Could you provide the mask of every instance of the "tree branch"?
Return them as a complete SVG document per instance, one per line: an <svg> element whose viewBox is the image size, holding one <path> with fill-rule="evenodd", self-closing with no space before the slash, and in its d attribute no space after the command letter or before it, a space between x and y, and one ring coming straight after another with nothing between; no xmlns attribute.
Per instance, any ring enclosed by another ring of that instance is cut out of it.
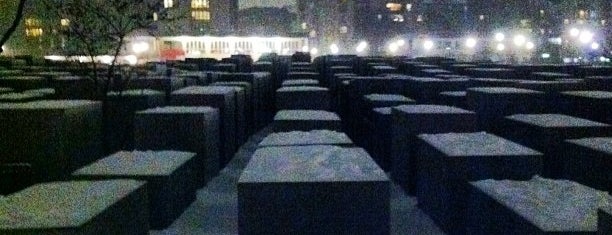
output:
<svg viewBox="0 0 612 235"><path fill-rule="evenodd" d="M0 54L1 52L2 54L3 50L1 47L3 45L8 41L13 33L14 33L20 22L23 17L23 13L27 0L20 0L16 14L16 15L12 23L10 28L4 34L0 40Z"/></svg>

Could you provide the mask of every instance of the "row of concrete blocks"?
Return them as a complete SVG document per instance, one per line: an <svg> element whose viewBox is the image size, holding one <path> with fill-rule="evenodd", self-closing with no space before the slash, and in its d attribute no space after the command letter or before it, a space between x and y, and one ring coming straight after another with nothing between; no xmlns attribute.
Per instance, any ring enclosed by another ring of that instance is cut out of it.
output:
<svg viewBox="0 0 612 235"><path fill-rule="evenodd" d="M281 110L277 114L271 128L274 131L260 142L256 151L241 175L238 184L239 234L281 234L294 233L325 234L346 234L350 233L371 234L390 234L390 181L384 173L362 148L356 148L348 136L340 131L341 125L339 117L332 112L321 110Z"/></svg>

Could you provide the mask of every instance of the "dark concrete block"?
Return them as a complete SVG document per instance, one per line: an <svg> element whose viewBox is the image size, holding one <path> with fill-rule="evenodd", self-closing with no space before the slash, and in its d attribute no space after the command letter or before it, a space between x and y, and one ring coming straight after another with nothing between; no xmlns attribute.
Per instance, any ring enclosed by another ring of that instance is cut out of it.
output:
<svg viewBox="0 0 612 235"><path fill-rule="evenodd" d="M319 77L320 76L319 73L313 72L290 72L287 74L287 78L283 80L301 80L305 79L314 80L320 80Z"/></svg>
<svg viewBox="0 0 612 235"><path fill-rule="evenodd" d="M545 111L545 94L542 92L531 90L515 88L499 87L479 87L477 88L468 88L466 98L469 109L475 111L478 117L478 121L483 129L496 132L499 124L502 122L504 117L509 115L523 113L541 113Z"/></svg>
<svg viewBox="0 0 612 235"><path fill-rule="evenodd" d="M484 180L470 183L470 202L468 207L468 215L467 234L596 234L598 230L597 219L597 210L599 206L611 203L612 199L607 193L595 190L577 183L565 180L553 180L537 177L524 181L502 180Z"/></svg>
<svg viewBox="0 0 612 235"><path fill-rule="evenodd" d="M549 72L534 72L532 73L531 74L531 78L535 80L544 81L549 81L559 79L565 79L574 77L570 74L565 73Z"/></svg>
<svg viewBox="0 0 612 235"><path fill-rule="evenodd" d="M579 117L585 118L610 124L612 124L612 92L606 91L569 91L567 92L562 92L561 101L561 106L565 107L563 112L565 113Z"/></svg>
<svg viewBox="0 0 612 235"><path fill-rule="evenodd" d="M94 81L91 79L75 76L65 76L63 77L57 77L52 80L53 87L56 92L56 97L59 99L87 99L94 100L100 97L101 92L102 93L100 88L96 88ZM102 87L103 83L98 86Z"/></svg>
<svg viewBox="0 0 612 235"><path fill-rule="evenodd" d="M443 69L435 68L437 69L422 69L416 72L415 75L415 76L422 77L435 77L438 75L446 75L451 74L451 72L447 70Z"/></svg>
<svg viewBox="0 0 612 235"><path fill-rule="evenodd" d="M73 181L38 184L4 198L0 203L0 233L5 234L138 234L149 234L147 189L144 182L132 180L109 180L107 181Z"/></svg>
<svg viewBox="0 0 612 235"><path fill-rule="evenodd" d="M149 223L152 229L162 229L171 225L174 220L179 217L182 213L195 199L195 192L198 186L193 183L193 179L198 176L194 172L201 167L196 165L196 153L171 151L151 151L143 152L137 151L127 152L121 151L95 162L76 171L72 175L75 180L97 180L130 179L145 181L147 182L148 199Z"/></svg>
<svg viewBox="0 0 612 235"><path fill-rule="evenodd" d="M104 106L104 140L106 149L106 153L112 153L121 150L130 150L134 148L133 139L134 141L133 130L133 126L134 114L138 111L145 110L151 108L163 106L166 104L166 96L163 92L155 90L129 90L121 92L112 92L108 93Z"/></svg>
<svg viewBox="0 0 612 235"><path fill-rule="evenodd" d="M465 70L465 75L468 75L472 77L479 78L487 78L508 79L516 79L518 78L518 74L515 70L506 68L468 68L466 69Z"/></svg>
<svg viewBox="0 0 612 235"><path fill-rule="evenodd" d="M391 135L391 161L390 166L392 179L406 190L409 194L415 194L417 178L416 172L418 167L416 157L417 145L417 135L427 133L466 132L470 132L478 130L476 120L476 116L474 112L469 111L454 107L434 105L405 105L392 108Z"/></svg>
<svg viewBox="0 0 612 235"><path fill-rule="evenodd" d="M227 72L237 72L237 67L235 64L227 63L220 63L212 66L212 70L214 71Z"/></svg>
<svg viewBox="0 0 612 235"><path fill-rule="evenodd" d="M367 110L372 110L373 108L386 107L391 107L400 105L413 104L417 102L412 99L402 95L392 94L370 94L363 96L366 111Z"/></svg>
<svg viewBox="0 0 612 235"><path fill-rule="evenodd" d="M437 99L436 103L443 105L457 107L465 109L467 109L466 99L467 93L466 91L446 91L444 92L440 92Z"/></svg>
<svg viewBox="0 0 612 235"><path fill-rule="evenodd" d="M172 107L170 106L137 112L134 118L134 141L136 149L151 150L173 150L194 152L198 154L197 158L198 162L197 181L201 187L216 175L217 175L220 169L220 149L221 145L220 122L219 110L217 108L194 106L196 107Z"/></svg>
<svg viewBox="0 0 612 235"><path fill-rule="evenodd" d="M273 102L265 102L274 99L274 84L270 73L266 72L256 72L254 73L226 73L220 74L218 81L229 82L248 82L252 85L253 89L254 103L257 127L262 128L269 123L275 110Z"/></svg>
<svg viewBox="0 0 612 235"><path fill-rule="evenodd" d="M609 206L602 207L598 212L598 235L612 234L612 206L608 205Z"/></svg>
<svg viewBox="0 0 612 235"><path fill-rule="evenodd" d="M497 136L483 132L475 133L422 134L418 136L419 142L417 180L417 198L419 202L419 207L425 211L445 232L453 234L465 234L465 219L467 215L467 209L469 188L468 182L487 179L503 179L526 180L539 173L542 166L542 154L536 151Z"/></svg>
<svg viewBox="0 0 612 235"><path fill-rule="evenodd" d="M271 128L276 132L304 131L308 131L322 129L337 131L342 131L342 126L340 118L336 113L320 110L281 110L274 116L274 121Z"/></svg>
<svg viewBox="0 0 612 235"><path fill-rule="evenodd" d="M511 87L521 80L511 79L486 78L470 78L470 81L468 87Z"/></svg>
<svg viewBox="0 0 612 235"><path fill-rule="evenodd" d="M592 77L588 77L584 79L584 81L586 85L589 89L596 90L608 91L612 91L612 76L594 76Z"/></svg>
<svg viewBox="0 0 612 235"><path fill-rule="evenodd" d="M566 152L561 151L563 141L567 139L572 139L596 136L605 136L612 133L612 126L602 123L560 114L519 114L506 117L506 123L504 124L502 136L521 144L545 153L543 176L550 178L559 178L563 177L563 167L570 156Z"/></svg>
<svg viewBox="0 0 612 235"><path fill-rule="evenodd" d="M32 167L34 182L65 179L70 172L97 159L102 156L102 104L98 102L60 100L62 101L39 101L16 104L0 104L0 163L29 163Z"/></svg>
<svg viewBox="0 0 612 235"><path fill-rule="evenodd" d="M224 87L233 89L235 93L235 103L234 101L235 107L234 106L235 114L235 137L236 149L244 143L246 142L248 137L247 132L248 132L247 127L247 117L246 106L247 102L246 90L240 86L224 85L214 83L210 86L219 87Z"/></svg>
<svg viewBox="0 0 612 235"><path fill-rule="evenodd" d="M418 103L423 104L431 104L435 103L439 93L445 91L463 91L467 89L469 85L470 79L443 79L423 77L415 77L410 79L409 80L409 84L407 90Z"/></svg>
<svg viewBox="0 0 612 235"><path fill-rule="evenodd" d="M206 87L192 86L173 92L172 97L172 105L179 106L208 106L220 109L219 110L220 116L220 136L221 134L220 143L221 143L220 150L221 153L220 158L221 167L224 167L233 157L235 151L238 147L236 140L236 112L235 107L236 97L236 93L235 89L227 87Z"/></svg>
<svg viewBox="0 0 612 235"><path fill-rule="evenodd" d="M374 108L370 111L369 122L370 131L365 143L364 147L371 153L372 157L383 170L388 171L392 168L390 166L392 161L391 158L392 145L391 141L392 111L392 107L380 107L378 108Z"/></svg>
<svg viewBox="0 0 612 235"><path fill-rule="evenodd" d="M370 75L375 76L386 74L392 74L397 73L397 69L395 67L386 65L374 65L376 66L372 66Z"/></svg>
<svg viewBox="0 0 612 235"><path fill-rule="evenodd" d="M301 131L271 133L258 144L258 148L272 147L293 146L325 145L335 145L343 147L355 147L353 142L345 133L329 130L312 130L307 132Z"/></svg>
<svg viewBox="0 0 612 235"><path fill-rule="evenodd" d="M251 135L255 133L256 128L255 127L255 122L257 117L255 114L255 110L256 104L253 87L252 83L239 81L224 81L222 82L216 82L211 85L214 86L233 86L242 88L244 92L245 98L244 108L245 110L245 118L244 116L246 126L245 135L246 138ZM257 111L262 111L260 107ZM257 91L259 93L263 91ZM239 109L241 107L236 107Z"/></svg>
<svg viewBox="0 0 612 235"><path fill-rule="evenodd" d="M258 149L241 175L238 185L239 234L285 234L306 232L316 234L348 234L352 233L369 234L390 234L390 182L382 170L375 164L364 150L359 148L343 148L335 146L302 146L298 147L278 147Z"/></svg>
<svg viewBox="0 0 612 235"><path fill-rule="evenodd" d="M605 191L612 192L612 172L609 170L612 169L612 137L591 137L586 138L566 140L561 151L566 154L566 159L564 169L564 178L570 179L590 187Z"/></svg>
<svg viewBox="0 0 612 235"><path fill-rule="evenodd" d="M282 87L276 91L276 106L278 110L306 109L311 110L331 110L331 98L329 93L329 89L320 87L300 86L296 86L294 87Z"/></svg>
<svg viewBox="0 0 612 235"><path fill-rule="evenodd" d="M168 98L172 92L185 87L185 79L180 77L173 77L157 76L153 76L155 77L150 77L133 79L129 80L127 85L127 89L148 89L160 91L164 92Z"/></svg>
<svg viewBox="0 0 612 235"><path fill-rule="evenodd" d="M43 77L37 76L8 76L6 77L0 77L0 87L9 87L14 89L14 91L21 91L35 89L43 88L49 86L49 82Z"/></svg>

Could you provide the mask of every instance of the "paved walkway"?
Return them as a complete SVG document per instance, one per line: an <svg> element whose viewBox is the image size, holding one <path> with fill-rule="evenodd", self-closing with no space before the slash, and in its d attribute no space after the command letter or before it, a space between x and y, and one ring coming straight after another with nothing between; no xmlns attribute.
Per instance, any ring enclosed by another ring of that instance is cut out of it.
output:
<svg viewBox="0 0 612 235"><path fill-rule="evenodd" d="M210 181L206 186L198 191L196 200L170 227L162 231L151 231L151 235L172 234L213 234L217 235L230 234L238 234L237 182L242 171L246 166L258 143L271 132L267 128L250 137L248 142L239 149L234 158L218 176ZM439 228L417 207L415 198L407 196L399 186L393 184L391 197L391 226L392 234L443 234Z"/></svg>

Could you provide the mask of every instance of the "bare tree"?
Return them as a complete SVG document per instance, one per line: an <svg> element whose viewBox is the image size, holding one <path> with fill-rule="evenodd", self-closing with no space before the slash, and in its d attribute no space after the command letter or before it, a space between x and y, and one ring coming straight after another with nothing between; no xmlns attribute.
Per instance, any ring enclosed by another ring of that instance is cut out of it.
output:
<svg viewBox="0 0 612 235"><path fill-rule="evenodd" d="M0 39L0 55L3 51L2 46L8 41L17 28L23 17L23 14L25 6L27 2L27 0L20 0L19 4L16 11L16 14L13 20L11 25L3 35Z"/></svg>

